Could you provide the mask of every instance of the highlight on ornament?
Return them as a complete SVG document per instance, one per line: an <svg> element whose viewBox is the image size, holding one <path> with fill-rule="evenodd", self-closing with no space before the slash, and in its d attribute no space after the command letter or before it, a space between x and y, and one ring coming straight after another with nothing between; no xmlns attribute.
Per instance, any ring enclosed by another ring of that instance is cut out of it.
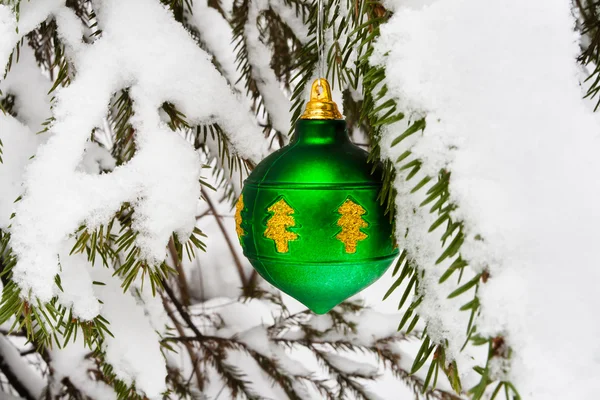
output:
<svg viewBox="0 0 600 400"><path fill-rule="evenodd" d="M394 244L392 223L377 199L382 186L382 166L369 163L368 154L350 141L346 128L346 123L333 99L328 81L320 77L313 83L305 111L295 127L295 131L289 144L269 156L259 163L246 180L240 197L236 205L236 230L245 255L260 275L267 281L304 304L317 314L322 314L369 286L384 274L399 252Z"/></svg>

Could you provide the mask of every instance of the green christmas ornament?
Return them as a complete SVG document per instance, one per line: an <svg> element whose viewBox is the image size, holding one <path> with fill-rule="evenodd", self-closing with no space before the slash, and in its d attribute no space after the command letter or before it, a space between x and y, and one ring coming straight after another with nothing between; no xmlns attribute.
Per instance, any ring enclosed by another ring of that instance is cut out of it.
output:
<svg viewBox="0 0 600 400"><path fill-rule="evenodd" d="M367 163L368 153L351 143L346 130L346 124L332 99L329 85L325 79L317 79L312 85L311 98L301 119L297 122L295 132L290 144L275 152L259 163L247 179L236 207L236 229L245 255L261 276L276 287L300 301L317 314L324 314L341 302L370 285L383 275L398 254L392 234L392 226L377 198L382 185L382 166Z"/></svg>

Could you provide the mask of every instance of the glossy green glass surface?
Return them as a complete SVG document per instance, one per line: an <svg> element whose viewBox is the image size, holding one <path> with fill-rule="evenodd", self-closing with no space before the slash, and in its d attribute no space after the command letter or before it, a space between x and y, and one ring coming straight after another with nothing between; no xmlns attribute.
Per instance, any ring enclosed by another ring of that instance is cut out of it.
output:
<svg viewBox="0 0 600 400"><path fill-rule="evenodd" d="M378 165L372 173L373 165L367 162L368 153L351 143L347 134L345 120L299 120L291 143L269 156L258 165L247 179L242 192L244 207L241 212L243 234L240 239L245 255L264 279L304 304L317 314L324 314L336 305L365 288L382 276L397 255L392 236L392 226L377 198L381 185L382 168ZM338 224L340 217L339 208L348 198L366 210L362 218L368 225L360 230L368 237L357 242L355 253L348 253L344 244L336 237L342 229ZM278 252L274 240L265 237L267 222L274 215L267 209L282 198L293 210L294 226L286 228L298 237L288 242L288 252Z"/></svg>

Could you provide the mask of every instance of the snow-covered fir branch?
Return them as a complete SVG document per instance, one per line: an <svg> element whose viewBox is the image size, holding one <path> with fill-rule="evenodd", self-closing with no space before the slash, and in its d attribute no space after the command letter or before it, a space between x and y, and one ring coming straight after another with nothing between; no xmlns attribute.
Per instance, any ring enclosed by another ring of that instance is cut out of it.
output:
<svg viewBox="0 0 600 400"><path fill-rule="evenodd" d="M264 157L288 143L288 133L303 110L310 84L318 75L317 0L0 0L0 275L3 291L0 307L0 397L32 399L240 398L307 399L584 399L596 397L598 363L594 250L598 241L597 178L598 121L600 4L590 0L473 1L469 0L400 1L324 0L325 71L347 122L351 139L385 167L380 201L393 218L400 257L377 287L368 291L363 300L380 312L353 297L322 317L314 315L264 282L243 256L235 236L233 203L240 193L243 179Z"/></svg>

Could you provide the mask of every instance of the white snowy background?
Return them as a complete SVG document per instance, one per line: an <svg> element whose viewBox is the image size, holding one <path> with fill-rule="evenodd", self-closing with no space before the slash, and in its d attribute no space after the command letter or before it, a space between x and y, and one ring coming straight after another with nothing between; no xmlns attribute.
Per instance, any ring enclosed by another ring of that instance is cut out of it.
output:
<svg viewBox="0 0 600 400"><path fill-rule="evenodd" d="M15 94L20 119L0 114L0 138L4 146L0 171L0 228L10 230L19 261L14 271L17 283L43 302L55 295L83 321L100 314L110 320L115 339L107 339L105 352L117 375L156 398L163 389L166 366L157 342L167 321L159 298L152 298L147 287L142 290L143 305L121 294L120 281L102 268L94 268L83 258L68 255L72 234L83 220L92 228L105 224L123 202L133 202L140 214L135 224L141 233L138 243L148 260L163 260L166 255L165 245L173 230L185 238L197 224L207 235L208 251L183 266L201 311L215 309L226 321L227 331L213 332L220 335L237 334L257 351L271 354L262 326L273 323L272 310L260 302L238 303L240 281L227 244L214 217L195 218L206 211L206 203L198 201L202 159L182 137L174 136L157 110L165 100L175 104L193 124L217 122L226 128L237 153L256 163L267 154L267 145L250 112L248 99L232 93L228 84L238 81L229 28L221 16L200 0L194 1L193 23L205 36L207 46L217 58L226 76L219 74L208 57L158 2L151 0L103 0L99 19L104 34L92 45L83 44L80 20L59 0L23 0L18 23L8 6L0 5L0 65L5 65L17 40L52 15L78 74L69 87L57 91L57 101L50 111L49 81L36 66L31 50L25 45L8 78L0 81L0 91ZM600 193L600 127L598 118L583 98L586 73L575 61L580 51L570 0L385 0L394 15L381 31L371 63L386 66L389 94L412 119L426 116L427 129L411 138L411 152L423 160L422 174L436 175L440 168L451 170L451 198L458 206L453 215L465 222L466 241L462 251L474 274L487 269L491 277L478 293L482 304L478 327L481 335L504 335L514 352L508 375L524 399L594 399L600 388L600 323L597 317L599 270L597 263L600 217L597 204ZM397 178L398 225L409 227L412 235L397 238L421 266L429 266L423 286L428 296L419 309L432 338L447 341L466 388L478 380L471 368L480 357L478 348L459 351L466 338L466 314L459 311L462 301L445 299L454 287L438 284L444 265L434 266L440 251L439 238L427 233L433 218L417 206L423 199L412 195L401 174ZM138 153L129 164L117 167L106 150L86 142L93 127L102 127L112 93L128 86L135 105ZM288 131L290 102L279 88L254 24L248 24L249 54L276 129ZM392 283L391 272L360 295L375 310L358 323L364 339L394 332L401 317L396 308L400 290L383 303L380 299ZM82 342L52 353L54 370L80 384L93 399L115 398L110 387L90 380L79 368L86 362ZM411 392L388 375L370 387L383 399L409 398ZM387 127L383 155L394 160L401 154L389 144L407 125L402 121ZM348 354L339 366L377 372L375 361ZM228 235L236 245L233 214L228 204L217 205ZM288 368L320 370L309 354L291 354L302 363L289 362ZM45 382L33 369L24 364L20 370L41 394ZM289 10L280 10L300 38L307 38L307 30ZM0 336L0 354L21 364L12 344ZM401 350L409 367L419 344L407 344ZM251 14L279 2L252 1ZM49 133L36 134L50 115L56 119ZM65 293L58 293L53 278L60 270ZM221 386L214 384L205 394L218 399ZM286 297L291 312L303 310L302 305ZM264 383L265 396L282 396ZM139 31L160 31L149 40ZM247 275L252 270L237 248ZM171 355L167 363L187 363ZM100 170L113 170L112 174L98 175ZM326 316L313 322L327 324ZM107 286L91 285L101 279ZM208 193L218 203L219 194ZM22 202L13 200L25 192Z"/></svg>

